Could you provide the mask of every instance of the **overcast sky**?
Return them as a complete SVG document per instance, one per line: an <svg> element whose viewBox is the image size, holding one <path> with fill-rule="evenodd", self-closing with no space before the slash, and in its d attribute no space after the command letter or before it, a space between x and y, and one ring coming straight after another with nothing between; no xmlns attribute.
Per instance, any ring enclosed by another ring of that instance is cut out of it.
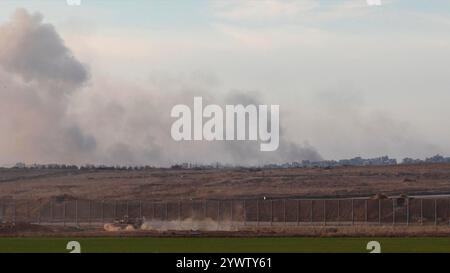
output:
<svg viewBox="0 0 450 273"><path fill-rule="evenodd" d="M116 1L84 0L80 7L68 7L63 0L33 1L1 0L0 5L0 75L4 88L0 88L0 124L3 128L0 137L0 164L9 164L19 161L44 163L48 162L165 165L182 161L258 164L270 161L280 162L307 159L339 159L357 156L426 157L438 153L450 156L450 130L447 123L450 113L450 1L382 0L382 6L368 6L365 0L331 1L306 0L302 1L205 1L201 0L177 1ZM232 102L280 104L282 133L279 151L268 155L257 151L259 146L249 143L174 143L170 137L170 108L177 103L192 104L194 95L204 95L207 104ZM17 8L24 8L23 13L18 15Z"/></svg>

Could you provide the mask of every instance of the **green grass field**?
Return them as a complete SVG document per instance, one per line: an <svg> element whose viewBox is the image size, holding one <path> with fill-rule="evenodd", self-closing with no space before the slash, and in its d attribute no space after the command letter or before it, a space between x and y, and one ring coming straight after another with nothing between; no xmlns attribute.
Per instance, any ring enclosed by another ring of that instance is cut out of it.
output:
<svg viewBox="0 0 450 273"><path fill-rule="evenodd" d="M382 252L439 252L450 253L450 238L149 238L144 238L19 238L0 238L0 253L22 253L26 252L39 253L67 253L66 246L69 241L74 240L81 244L81 251L89 253L94 252L145 253L171 253L175 252L182 253L236 253L254 252L263 253L267 252L274 253L278 252L311 253L369 252L366 248L367 242L375 240L380 242Z"/></svg>

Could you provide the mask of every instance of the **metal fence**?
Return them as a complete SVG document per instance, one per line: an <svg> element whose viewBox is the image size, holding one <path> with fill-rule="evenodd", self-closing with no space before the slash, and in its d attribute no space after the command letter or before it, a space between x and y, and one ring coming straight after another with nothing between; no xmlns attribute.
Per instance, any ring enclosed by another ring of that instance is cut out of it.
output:
<svg viewBox="0 0 450 273"><path fill-rule="evenodd" d="M231 224L238 226L275 226L330 225L435 225L450 225L450 198L404 198L382 199L359 199L267 199L206 200L161 202L143 201L111 201L71 200L29 201L25 200L7 201L0 201L0 222L46 224L79 225L86 224L97 225L124 219L137 219L147 221L182 221L189 220L200 221L205 220Z"/></svg>

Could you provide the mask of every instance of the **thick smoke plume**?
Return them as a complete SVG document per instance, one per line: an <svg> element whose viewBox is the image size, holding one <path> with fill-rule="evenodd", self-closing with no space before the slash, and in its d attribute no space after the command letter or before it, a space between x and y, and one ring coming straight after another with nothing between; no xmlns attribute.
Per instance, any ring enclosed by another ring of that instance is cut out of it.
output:
<svg viewBox="0 0 450 273"><path fill-rule="evenodd" d="M75 59L70 51L64 44L61 38L55 30L52 25L43 23L43 16L37 13L29 14L26 10L20 9L13 15L10 22L0 27L0 64L5 70L21 77L25 82L37 82L37 83L58 88L60 93L70 92L77 88L87 80L88 74L84 65Z"/></svg>
<svg viewBox="0 0 450 273"><path fill-rule="evenodd" d="M248 103L263 103L261 94L241 91L232 91L225 94L216 93L216 82L202 76L189 79L176 78L169 81L157 80L144 86L126 83L116 79L105 79L88 72L87 67L75 57L52 25L44 22L43 16L39 14L31 14L20 8L0 29L0 125L2 134L0 136L0 164L9 164L21 161L28 163L51 163L145 165L167 166L171 164L184 162L205 163L220 162L232 164L261 164L273 162L299 161L304 159L317 160L321 158L314 148L289 141L281 133L279 151L267 153L260 152L258 142L174 142L169 134L173 120L170 116L171 108L177 104L192 105L194 96L203 96L207 104Z"/></svg>
<svg viewBox="0 0 450 273"><path fill-rule="evenodd" d="M88 73L85 67L72 56L71 52L64 44L61 38L51 25L43 23L43 17L39 14L31 14L20 8L15 12L10 21L0 27L0 92L1 96L0 105L0 124L2 133L0 137L0 146L2 163L10 163L16 161L41 162L71 162L83 160L84 155L95 149L96 144L93 138L84 134L81 128L74 122L67 118L66 111L69 104L71 94L81 87L88 78Z"/></svg>

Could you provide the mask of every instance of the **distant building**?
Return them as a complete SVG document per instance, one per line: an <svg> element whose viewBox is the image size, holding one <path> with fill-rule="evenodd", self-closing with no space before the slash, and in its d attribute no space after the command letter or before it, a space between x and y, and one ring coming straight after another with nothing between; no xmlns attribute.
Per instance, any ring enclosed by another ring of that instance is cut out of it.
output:
<svg viewBox="0 0 450 273"><path fill-rule="evenodd" d="M20 163L16 163L14 168L16 168L23 169L27 167L25 163L19 162Z"/></svg>

